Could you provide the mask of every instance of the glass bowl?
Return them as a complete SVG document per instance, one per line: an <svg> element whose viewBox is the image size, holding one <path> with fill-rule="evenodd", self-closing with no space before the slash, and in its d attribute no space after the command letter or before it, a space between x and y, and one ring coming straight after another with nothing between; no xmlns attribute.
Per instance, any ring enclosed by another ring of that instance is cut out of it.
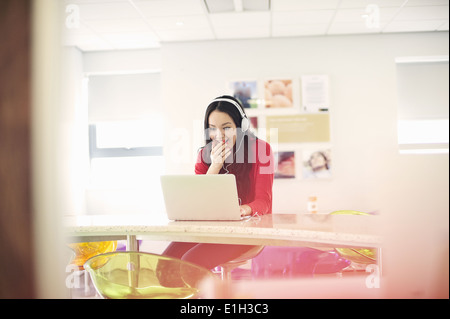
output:
<svg viewBox="0 0 450 319"><path fill-rule="evenodd" d="M77 265L79 269L83 269L84 263L90 258L96 255L112 252L116 250L117 246L117 241L102 241L98 242L93 242L71 243L67 245L74 251L75 255L71 262L71 264Z"/></svg>
<svg viewBox="0 0 450 319"><path fill-rule="evenodd" d="M164 299L179 299L198 298L202 281L208 278L215 278L214 274L210 271L197 265L174 258L154 254L139 252L113 252L95 256L91 258L84 264L84 268L88 271L97 290L101 297L109 299L145 299L149 298Z"/></svg>

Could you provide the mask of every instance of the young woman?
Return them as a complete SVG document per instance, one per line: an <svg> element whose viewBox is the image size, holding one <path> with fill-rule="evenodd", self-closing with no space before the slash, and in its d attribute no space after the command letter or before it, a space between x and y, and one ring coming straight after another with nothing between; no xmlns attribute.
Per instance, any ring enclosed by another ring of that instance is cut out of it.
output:
<svg viewBox="0 0 450 319"><path fill-rule="evenodd" d="M205 146L200 150L195 167L195 174L235 174L240 203L241 215L246 216L262 215L272 213L272 191L274 168L273 155L269 144L257 138L249 129L250 123L240 102L231 96L220 96L211 102L207 108L204 121L205 137ZM228 261L235 259L254 247L250 245L237 245L190 243L173 242L167 248L163 254L198 264L206 268L211 269Z"/></svg>

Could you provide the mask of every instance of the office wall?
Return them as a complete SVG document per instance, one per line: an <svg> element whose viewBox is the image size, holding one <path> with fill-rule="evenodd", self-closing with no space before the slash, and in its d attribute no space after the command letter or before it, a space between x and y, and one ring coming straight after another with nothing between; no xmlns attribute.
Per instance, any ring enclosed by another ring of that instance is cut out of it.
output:
<svg viewBox="0 0 450 319"><path fill-rule="evenodd" d="M353 209L368 211L380 210L384 199L392 193L400 192L413 200L421 201L427 197L439 211L448 211L448 199L444 192L448 190L448 155L402 156L397 155L397 98L395 58L401 56L448 55L448 33L415 33L408 34L364 35L251 40L165 44L161 49L162 65L162 96L166 114L165 149L167 173L192 173L194 164L192 156L201 144L203 114L206 106L213 98L224 93L228 79L263 79L269 77L295 77L311 74L328 74L330 81L331 143L333 158L333 178L329 180L305 181L276 180L274 186L274 212L305 212L307 196L318 195L319 210ZM423 182L428 188L414 187ZM414 180L409 180L406 176L414 176Z"/></svg>

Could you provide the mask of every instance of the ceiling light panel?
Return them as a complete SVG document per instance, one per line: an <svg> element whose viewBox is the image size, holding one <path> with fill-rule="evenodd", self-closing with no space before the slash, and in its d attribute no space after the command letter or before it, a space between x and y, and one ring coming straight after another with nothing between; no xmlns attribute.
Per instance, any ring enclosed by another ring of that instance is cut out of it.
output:
<svg viewBox="0 0 450 319"><path fill-rule="evenodd" d="M232 0L204 0L204 2L209 13L216 13L231 12L235 11L234 1Z"/></svg>
<svg viewBox="0 0 450 319"><path fill-rule="evenodd" d="M216 13L232 12L253 11L270 11L270 0L203 0L207 8L208 12L213 14Z"/></svg>
<svg viewBox="0 0 450 319"><path fill-rule="evenodd" d="M243 10L246 11L269 11L270 9L270 0L242 0Z"/></svg>

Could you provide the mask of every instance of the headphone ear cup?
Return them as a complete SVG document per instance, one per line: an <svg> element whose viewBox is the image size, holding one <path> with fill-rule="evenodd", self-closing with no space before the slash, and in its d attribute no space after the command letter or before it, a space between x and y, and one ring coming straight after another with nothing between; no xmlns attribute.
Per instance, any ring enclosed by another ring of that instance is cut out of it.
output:
<svg viewBox="0 0 450 319"><path fill-rule="evenodd" d="M243 117L241 123L241 128L242 132L246 132L250 127L250 122L248 118L247 117Z"/></svg>

